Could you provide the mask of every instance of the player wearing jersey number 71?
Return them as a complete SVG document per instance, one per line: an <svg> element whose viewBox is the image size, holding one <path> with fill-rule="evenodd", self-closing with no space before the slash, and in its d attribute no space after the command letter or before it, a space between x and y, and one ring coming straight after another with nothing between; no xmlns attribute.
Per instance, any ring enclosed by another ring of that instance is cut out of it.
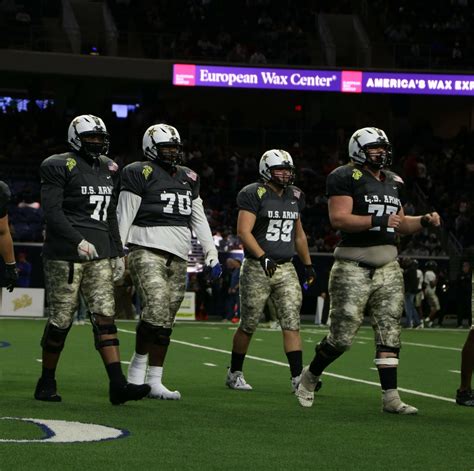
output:
<svg viewBox="0 0 474 471"><path fill-rule="evenodd" d="M301 287L294 267L291 261L296 251L305 266L306 282L309 286L315 279L315 273L310 258L306 236L301 223L300 214L304 206L304 195L300 189L293 185L295 169L290 154L283 150L272 149L264 153L260 160L259 171L262 181L244 187L239 193L237 199L239 210L237 230L244 247L245 257L242 265L240 279L241 313L241 321L233 339L231 362L226 381L228 388L240 390L251 390L252 388L245 380L242 372L243 364L249 345L267 301L271 298L276 309L276 314L282 329L284 348L289 363L291 374L291 386L294 391L298 383L302 368L302 348L299 330L300 326L300 310L302 299Z"/></svg>
<svg viewBox="0 0 474 471"><path fill-rule="evenodd" d="M376 350L374 362L378 370L382 391L383 411L404 415L417 414L417 409L401 401L397 387L397 370L400 348L400 319L403 311L404 297L403 275L397 260L395 233L412 234L428 226L440 226L440 217L435 212L419 216L404 216L402 194L403 181L399 176L387 169L391 163L391 145L384 131L373 126L355 131L349 142L349 164L337 168L327 178L327 190L330 222L334 229L341 231L342 239L334 253L335 261L331 270L329 285L331 326L329 334L316 346L316 354L310 365L304 369L296 395L302 407L310 407L313 403L315 386L324 369L350 348L366 312L371 316L375 334Z"/></svg>
<svg viewBox="0 0 474 471"><path fill-rule="evenodd" d="M57 394L55 371L78 305L80 291L85 299L92 325L95 345L101 356L109 377L109 398L113 405L143 398L151 389L146 385L127 384L121 369L117 331L114 321L115 309L113 280L123 254L115 212L117 165L106 156L109 145L109 137L102 119L92 115L83 115L74 119L69 126L68 135L69 152L51 156L43 161L40 168L42 201L46 222L46 239L43 247L45 280L49 312L49 317L42 339L42 375L37 384L34 395L37 400L59 402L62 398Z"/></svg>

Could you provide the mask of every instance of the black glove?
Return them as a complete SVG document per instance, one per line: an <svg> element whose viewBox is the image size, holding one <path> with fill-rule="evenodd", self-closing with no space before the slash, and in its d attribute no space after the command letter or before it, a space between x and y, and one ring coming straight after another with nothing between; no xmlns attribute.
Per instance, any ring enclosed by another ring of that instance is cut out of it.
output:
<svg viewBox="0 0 474 471"><path fill-rule="evenodd" d="M267 256L264 253L259 259L261 265L266 275L267 276L271 278L274 274L276 270L278 267L277 263L271 258Z"/></svg>
<svg viewBox="0 0 474 471"><path fill-rule="evenodd" d="M312 265L306 265L304 266L305 272L305 285L308 287L314 284L316 277L316 273Z"/></svg>
<svg viewBox="0 0 474 471"><path fill-rule="evenodd" d="M18 271L16 267L16 263L12 263L10 264L5 264L5 277L6 287L9 292L12 292L15 286L18 279Z"/></svg>

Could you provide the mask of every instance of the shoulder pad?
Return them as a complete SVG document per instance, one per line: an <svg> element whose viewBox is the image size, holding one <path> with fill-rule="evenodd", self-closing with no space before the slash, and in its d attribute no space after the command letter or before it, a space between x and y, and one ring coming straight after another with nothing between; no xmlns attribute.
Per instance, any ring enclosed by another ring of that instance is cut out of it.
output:
<svg viewBox="0 0 474 471"><path fill-rule="evenodd" d="M301 189L294 185L290 185L288 188L296 199L300 199L302 197L303 193L303 192Z"/></svg>
<svg viewBox="0 0 474 471"><path fill-rule="evenodd" d="M101 161L108 169L111 173L115 173L118 172L119 168L118 164L110 158L106 156L100 156L99 158Z"/></svg>

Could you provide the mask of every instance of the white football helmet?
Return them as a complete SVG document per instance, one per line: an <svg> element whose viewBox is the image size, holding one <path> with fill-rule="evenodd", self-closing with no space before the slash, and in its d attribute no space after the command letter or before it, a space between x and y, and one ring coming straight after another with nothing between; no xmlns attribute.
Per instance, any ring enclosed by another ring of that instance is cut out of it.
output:
<svg viewBox="0 0 474 471"><path fill-rule="evenodd" d="M265 152L260 159L259 168L259 172L263 180L266 182L272 181L278 185L285 187L293 183L295 176L295 169L291 155L287 151L278 149L273 149ZM275 176L272 170L276 170L279 169L286 169L290 170L290 174L288 178L283 179Z"/></svg>
<svg viewBox="0 0 474 471"><path fill-rule="evenodd" d="M68 143L72 150L89 158L97 158L101 155L107 155L109 148L109 135L102 119L92 115L82 115L73 119L68 128ZM102 137L102 142L88 142L82 138L87 137L88 136L98 136Z"/></svg>
<svg viewBox="0 0 474 471"><path fill-rule="evenodd" d="M182 146L179 133L175 127L165 124L157 124L149 127L144 134L142 146L145 157L149 160L173 166L179 164L182 158Z"/></svg>
<svg viewBox="0 0 474 471"><path fill-rule="evenodd" d="M379 128L371 127L366 127L356 131L351 137L349 141L348 150L350 159L356 163L362 165L366 164L374 168L379 169L385 167L390 166L392 162L392 147L385 132ZM368 149L382 147L386 150L376 155L373 154L369 155Z"/></svg>

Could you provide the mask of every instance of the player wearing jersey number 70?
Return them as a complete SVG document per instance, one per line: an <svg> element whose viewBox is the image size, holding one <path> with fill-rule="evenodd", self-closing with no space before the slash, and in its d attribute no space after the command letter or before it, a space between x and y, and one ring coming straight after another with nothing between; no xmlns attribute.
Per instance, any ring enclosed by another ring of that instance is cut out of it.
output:
<svg viewBox="0 0 474 471"><path fill-rule="evenodd" d="M146 161L132 163L123 169L121 190L117 209L120 233L123 243L129 246L128 263L132 280L138 292L142 307L141 319L137 325L135 351L128 372L128 380L139 385L145 381L151 386L150 398L176 400L181 398L180 391L171 391L162 383L163 369L176 314L185 294L188 255L191 243L191 230L195 233L204 250L206 263L211 277L218 278L222 272L217 252L199 194L200 183L199 176L189 168L181 166L182 146L180 136L176 128L165 124L159 124L148 127L143 138L143 150Z"/></svg>
<svg viewBox="0 0 474 471"><path fill-rule="evenodd" d="M51 156L43 161L40 168L42 201L46 222L46 238L43 249L45 281L49 312L49 317L41 343L42 349L42 375L37 384L34 396L38 400L58 403L62 399L57 393L55 374L57 364L79 303L79 292L83 295L88 309L96 347L101 356L109 377L109 398L113 405L143 398L151 388L143 384L139 386L127 383L121 369L117 329L114 323L115 308L113 280L117 275L123 250L118 229L115 207L117 196L117 165L107 157L109 138L104 122L98 117L91 115L82 115L74 119L69 126L68 135L69 152Z"/></svg>
<svg viewBox="0 0 474 471"><path fill-rule="evenodd" d="M300 309L302 301L302 292L295 269L291 261L296 251L305 266L306 282L310 286L315 280L315 274L310 258L306 236L301 223L300 214L304 206L304 195L300 189L293 185L295 168L290 154L283 150L272 149L264 153L260 160L259 172L263 182L251 184L243 188L239 193L237 199L239 210L237 230L244 247L245 257L242 265L240 279L241 313L241 321L233 339L231 362L226 381L228 387L239 390L251 390L252 388L245 380L242 372L243 364L249 345L267 301L271 298L276 309L276 314L282 329L284 348L289 363L291 374L291 386L294 391L298 383L302 368L302 345L299 331L300 325Z"/></svg>
<svg viewBox="0 0 474 471"><path fill-rule="evenodd" d="M315 387L324 369L350 348L366 312L371 316L375 334L376 350L374 362L378 370L382 391L382 409L387 412L408 415L417 413L417 409L401 401L397 387L397 368L399 360L401 326L400 319L403 311L404 297L403 274L397 261L396 234L413 234L428 226L440 226L440 217L435 212L419 216L405 216L403 211L402 180L399 176L387 169L391 163L391 145L384 131L372 126L355 131L349 142L349 164L337 168L328 176L327 183L330 222L334 229L341 231L342 239L334 253L335 261L331 270L329 285L331 326L329 334L316 346L316 354L310 365L304 369L296 395L302 407L309 407L313 404Z"/></svg>

